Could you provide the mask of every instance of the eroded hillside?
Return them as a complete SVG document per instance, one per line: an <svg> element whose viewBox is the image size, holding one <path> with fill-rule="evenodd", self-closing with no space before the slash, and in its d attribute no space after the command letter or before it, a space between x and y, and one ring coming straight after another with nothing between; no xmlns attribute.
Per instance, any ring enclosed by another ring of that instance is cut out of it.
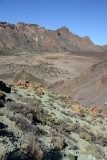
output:
<svg viewBox="0 0 107 160"><path fill-rule="evenodd" d="M106 105L107 101L107 62L105 59L105 61L92 65L93 66L89 67L90 68L78 76L73 79L65 81L60 81L55 83L48 88L51 90L55 90L53 91L59 92L63 94L65 94L72 97L73 99L77 100L82 104L92 107L92 106L97 107L103 108L102 109L105 114L107 113Z"/></svg>

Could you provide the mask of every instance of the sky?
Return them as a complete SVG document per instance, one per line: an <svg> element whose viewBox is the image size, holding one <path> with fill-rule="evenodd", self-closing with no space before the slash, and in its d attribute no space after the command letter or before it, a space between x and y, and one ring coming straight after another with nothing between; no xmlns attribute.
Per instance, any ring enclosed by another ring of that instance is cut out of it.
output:
<svg viewBox="0 0 107 160"><path fill-rule="evenodd" d="M87 36L89 36L93 42L97 45L107 45L107 0L0 0L0 21L12 23L12 24L16 24L19 22L29 23L41 25L39 26L44 27L47 29L50 29L55 30L63 26L65 26L72 32L82 37Z"/></svg>

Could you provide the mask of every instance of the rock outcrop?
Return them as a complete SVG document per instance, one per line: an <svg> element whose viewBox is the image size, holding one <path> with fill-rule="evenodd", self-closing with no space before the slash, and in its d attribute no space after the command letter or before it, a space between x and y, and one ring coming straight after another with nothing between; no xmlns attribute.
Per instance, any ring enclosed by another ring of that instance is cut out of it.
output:
<svg viewBox="0 0 107 160"><path fill-rule="evenodd" d="M42 84L37 82L31 83L33 82L29 82L28 80L21 80L16 83L14 83L11 85L17 88L30 89L34 89L42 87Z"/></svg>
<svg viewBox="0 0 107 160"><path fill-rule="evenodd" d="M92 107L94 108L90 108L89 111L96 115L97 114L101 113L102 111L102 109L98 108L94 107L96 108Z"/></svg>

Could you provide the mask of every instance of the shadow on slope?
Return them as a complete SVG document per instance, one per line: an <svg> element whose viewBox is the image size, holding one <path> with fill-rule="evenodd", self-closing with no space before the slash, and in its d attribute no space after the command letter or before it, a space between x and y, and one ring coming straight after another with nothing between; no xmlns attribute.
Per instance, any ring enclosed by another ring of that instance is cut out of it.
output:
<svg viewBox="0 0 107 160"><path fill-rule="evenodd" d="M38 159L37 157L37 159L32 157L27 156L29 155L23 154L25 153L19 150L14 150L16 151L11 152L8 156L6 160L62 160L62 154L59 152L58 152L51 150L45 154L43 158L42 159Z"/></svg>

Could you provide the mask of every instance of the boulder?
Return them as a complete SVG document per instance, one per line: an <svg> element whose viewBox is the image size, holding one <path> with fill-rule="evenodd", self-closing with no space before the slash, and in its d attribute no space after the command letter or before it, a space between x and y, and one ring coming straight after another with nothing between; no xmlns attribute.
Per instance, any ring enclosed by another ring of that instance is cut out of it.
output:
<svg viewBox="0 0 107 160"><path fill-rule="evenodd" d="M6 85L3 81L0 81L0 90L6 92L6 93L10 93L11 91L11 87Z"/></svg>
<svg viewBox="0 0 107 160"><path fill-rule="evenodd" d="M15 87L16 87L27 89L37 89L37 90L41 91L42 88L43 90L42 85L43 84L36 82L31 82L27 80L22 80L24 81L20 80L18 82L11 84ZM40 89L38 89L38 88L39 88Z"/></svg>
<svg viewBox="0 0 107 160"><path fill-rule="evenodd" d="M4 129L8 126L4 125L1 121L0 123L0 129Z"/></svg>
<svg viewBox="0 0 107 160"><path fill-rule="evenodd" d="M37 87L36 93L39 95L43 95L44 94L43 89L43 87L39 87L38 89Z"/></svg>
<svg viewBox="0 0 107 160"><path fill-rule="evenodd" d="M93 107L89 109L89 111L96 115L97 114L101 113L102 111L102 109L95 107Z"/></svg>
<svg viewBox="0 0 107 160"><path fill-rule="evenodd" d="M21 83L22 86L27 87L27 84L29 84L29 81L27 80L23 80Z"/></svg>
<svg viewBox="0 0 107 160"><path fill-rule="evenodd" d="M27 80L22 80L24 81L19 80L18 82L13 84L14 87L18 87L23 88L25 89L29 87L29 81Z"/></svg>
<svg viewBox="0 0 107 160"><path fill-rule="evenodd" d="M83 116L83 112L84 113L82 108L78 106L74 106L74 109L76 112L77 113L81 116Z"/></svg>

